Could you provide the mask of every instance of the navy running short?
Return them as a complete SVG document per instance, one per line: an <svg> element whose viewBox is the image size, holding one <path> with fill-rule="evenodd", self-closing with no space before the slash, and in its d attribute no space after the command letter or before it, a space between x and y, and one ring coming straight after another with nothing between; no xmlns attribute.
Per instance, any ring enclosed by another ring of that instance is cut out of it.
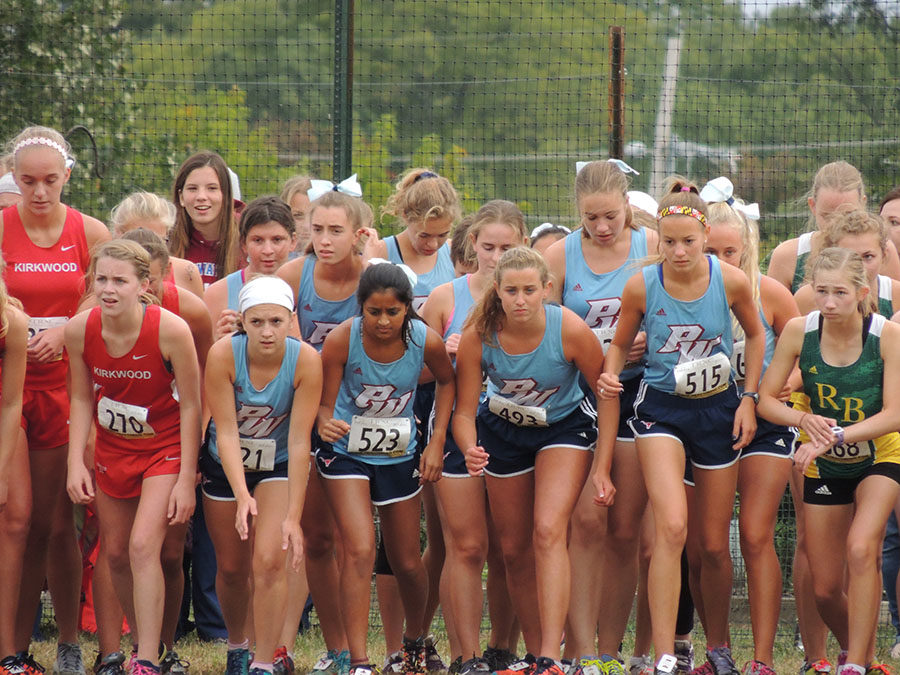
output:
<svg viewBox="0 0 900 675"><path fill-rule="evenodd" d="M201 449L198 467L201 474L201 490L207 498L217 501L237 501L221 463L208 452L206 444ZM249 471L244 474L248 490L252 494L257 486L263 482L288 481L288 464L286 461L275 465L272 471Z"/></svg>
<svg viewBox="0 0 900 675"><path fill-rule="evenodd" d="M354 479L368 481L371 500L377 507L406 500L415 496L422 490L419 481L419 456L416 454L399 463L387 464L370 464L345 454L335 452L331 444L320 441L316 456L316 467L320 476L328 480Z"/></svg>

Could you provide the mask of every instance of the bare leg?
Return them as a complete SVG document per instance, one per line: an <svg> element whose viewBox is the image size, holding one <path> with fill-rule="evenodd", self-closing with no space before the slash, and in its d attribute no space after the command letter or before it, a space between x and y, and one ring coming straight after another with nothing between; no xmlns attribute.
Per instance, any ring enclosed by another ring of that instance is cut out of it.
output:
<svg viewBox="0 0 900 675"><path fill-rule="evenodd" d="M13 654L17 649L15 629L19 590L22 578L23 564L30 525L32 502L30 471L24 432L20 429L15 449L10 460L7 503L3 510L0 520L0 551L4 551L0 558L0 658Z"/></svg>

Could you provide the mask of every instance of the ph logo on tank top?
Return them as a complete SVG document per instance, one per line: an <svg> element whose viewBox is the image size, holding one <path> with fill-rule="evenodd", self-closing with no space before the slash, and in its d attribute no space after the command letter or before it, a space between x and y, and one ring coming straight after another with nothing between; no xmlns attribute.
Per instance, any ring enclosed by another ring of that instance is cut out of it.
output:
<svg viewBox="0 0 900 675"><path fill-rule="evenodd" d="M274 431L288 416L287 414L271 417L273 410L272 406L258 406L242 404L237 413L238 432L240 436L247 438L265 438L270 436Z"/></svg>
<svg viewBox="0 0 900 675"><path fill-rule="evenodd" d="M539 407L543 406L550 397L559 390L558 386L544 391L537 389L537 382L529 377L522 379L502 379L503 385L499 393L520 405Z"/></svg>
<svg viewBox="0 0 900 675"><path fill-rule="evenodd" d="M589 328L609 328L614 326L620 311L621 305L621 299L617 297L586 301L589 307L589 310L584 319Z"/></svg>
<svg viewBox="0 0 900 675"><path fill-rule="evenodd" d="M705 331L700 324L689 324L687 325L669 325L670 334L664 344L656 352L661 354L674 353L679 353L678 363L696 360L709 356L713 348L721 343L721 334L713 338L705 339L701 337Z"/></svg>
<svg viewBox="0 0 900 675"><path fill-rule="evenodd" d="M393 417L400 416L412 397L411 390L397 396L392 395L397 391L393 385L368 385L364 384L362 392L355 397L354 402L359 409L366 411L366 415L377 417Z"/></svg>

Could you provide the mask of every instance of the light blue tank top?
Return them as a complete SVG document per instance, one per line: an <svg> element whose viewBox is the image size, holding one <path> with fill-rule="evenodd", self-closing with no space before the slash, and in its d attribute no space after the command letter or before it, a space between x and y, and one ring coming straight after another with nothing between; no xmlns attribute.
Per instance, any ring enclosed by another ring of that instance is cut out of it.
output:
<svg viewBox="0 0 900 675"><path fill-rule="evenodd" d="M297 296L297 313L302 338L318 351L322 350L324 341L330 331L347 319L359 313L356 292L342 300L333 301L324 299L316 294L314 280L314 271L317 259L311 253L304 261Z"/></svg>
<svg viewBox="0 0 900 675"><path fill-rule="evenodd" d="M523 354L509 354L499 346L482 345L482 370L488 374L487 398L494 396L505 398L519 405L546 409L546 423L552 423L564 418L576 409L585 396L578 383L579 369L565 358L562 341L562 308L555 305L545 305L545 331L542 341L533 351Z"/></svg>
<svg viewBox="0 0 900 675"><path fill-rule="evenodd" d="M693 301L682 301L674 298L664 289L661 263L644 267L642 271L646 292L646 309L644 320L647 337L647 363L643 377L648 385L663 392L676 393L676 366L722 353L730 362L733 346L730 308L728 304L719 260L714 256L706 256L710 273L709 285L703 295Z"/></svg>
<svg viewBox="0 0 900 675"><path fill-rule="evenodd" d="M621 295L627 280L639 270L638 261L647 256L647 235L645 227L631 231L630 249L626 261L618 268L607 273L597 274L586 263L583 252L583 235L579 229L566 236L565 244L565 259L566 271L563 292L563 304L583 318L587 324L604 344L604 353L606 352L617 322L621 305ZM620 379L625 380L639 376L642 372L641 365L625 368L620 375Z"/></svg>
<svg viewBox="0 0 900 675"><path fill-rule="evenodd" d="M335 404L334 417L350 424L354 415L369 417L408 418L411 431L408 445L402 455L397 456L353 454L356 459L371 464L394 464L407 460L416 450L416 425L413 410L413 403L419 377L423 368L427 326L420 319L410 322L411 336L402 357L390 363L377 362L367 355L363 346L361 330L361 317L356 317L351 325L347 362L344 367L343 376ZM348 444L353 430L333 444L333 449L340 454L349 455Z"/></svg>
<svg viewBox="0 0 900 675"><path fill-rule="evenodd" d="M414 288L413 308L418 312L433 289L440 285L451 281L456 277L454 267L450 257L449 245L443 245L437 251L435 264L429 272L417 275L417 282ZM384 239L387 251L388 258L392 263L399 264L404 262L395 236L391 236Z"/></svg>
<svg viewBox="0 0 900 675"><path fill-rule="evenodd" d="M275 377L261 390L257 390L250 380L247 356L247 334L237 333L231 337L235 370L234 393L238 430L241 439L275 439L275 464L286 462L288 458L288 437L294 392L294 377L301 344L296 338L287 337L281 367ZM216 429L214 422L209 423L209 453L218 461Z"/></svg>
<svg viewBox="0 0 900 675"><path fill-rule="evenodd" d="M744 358L745 340L742 338L734 341L731 359L734 376L740 390L743 391L743 382L745 378L745 362ZM764 329L765 341L765 346L763 366L761 375L763 375L768 367L774 354L774 351L777 338L773 327L769 324L761 307L760 306L758 313Z"/></svg>
<svg viewBox="0 0 900 675"><path fill-rule="evenodd" d="M470 273L457 278L451 282L453 293L453 312L449 321L446 326L442 337L446 340L450 335L457 334L461 334L463 326L474 304L474 300L471 293L469 285Z"/></svg>
<svg viewBox="0 0 900 675"><path fill-rule="evenodd" d="M244 270L242 269L229 274L225 277L227 288L227 309L235 311L239 311L239 294L245 282L244 277Z"/></svg>

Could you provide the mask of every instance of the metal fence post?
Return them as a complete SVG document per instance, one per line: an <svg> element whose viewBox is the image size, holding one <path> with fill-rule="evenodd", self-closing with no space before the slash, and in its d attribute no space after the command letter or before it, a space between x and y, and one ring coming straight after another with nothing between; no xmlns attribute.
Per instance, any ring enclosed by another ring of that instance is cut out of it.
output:
<svg viewBox="0 0 900 675"><path fill-rule="evenodd" d="M333 179L336 183L350 175L352 162L352 135L353 131L352 108L353 55L354 23L354 0L335 0L334 57L333 130Z"/></svg>

